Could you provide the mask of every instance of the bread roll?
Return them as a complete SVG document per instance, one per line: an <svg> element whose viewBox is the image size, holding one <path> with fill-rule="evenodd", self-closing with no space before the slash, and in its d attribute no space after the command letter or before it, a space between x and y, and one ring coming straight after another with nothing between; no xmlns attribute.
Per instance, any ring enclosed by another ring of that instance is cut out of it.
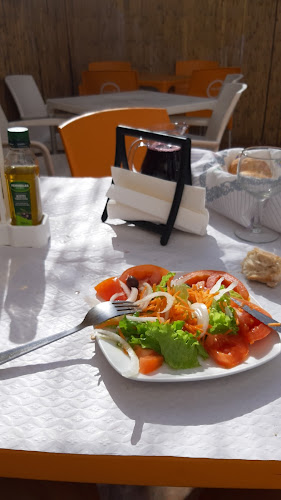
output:
<svg viewBox="0 0 281 500"><path fill-rule="evenodd" d="M250 280L258 281L264 283L270 287L275 287L281 280L281 257L278 256L270 252L268 252L258 248L254 248L253 250L249 251L242 263L242 271L245 276Z"/></svg>
<svg viewBox="0 0 281 500"><path fill-rule="evenodd" d="M249 158L245 158L243 161L242 170L245 176L246 175L261 178L271 178L272 174L271 170L269 166L265 161L257 159ZM228 172L235 175L237 174L237 169L240 158L235 158L231 163L228 168Z"/></svg>

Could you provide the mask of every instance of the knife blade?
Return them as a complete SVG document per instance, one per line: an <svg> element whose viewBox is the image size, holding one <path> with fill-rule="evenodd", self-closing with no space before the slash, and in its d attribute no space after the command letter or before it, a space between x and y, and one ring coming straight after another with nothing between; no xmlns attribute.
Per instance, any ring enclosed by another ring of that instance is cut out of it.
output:
<svg viewBox="0 0 281 500"><path fill-rule="evenodd" d="M268 326L276 331L281 334L281 322L278 321L271 317L266 315L259 311L250 307L250 306L243 304L243 305L237 300L232 297L231 296L231 300L234 302L241 308L256 319L258 320L267 326Z"/></svg>

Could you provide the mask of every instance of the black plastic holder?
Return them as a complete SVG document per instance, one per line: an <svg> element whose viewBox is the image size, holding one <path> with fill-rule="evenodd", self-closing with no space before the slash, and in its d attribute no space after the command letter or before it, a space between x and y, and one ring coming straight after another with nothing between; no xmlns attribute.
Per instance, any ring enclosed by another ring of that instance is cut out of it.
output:
<svg viewBox="0 0 281 500"><path fill-rule="evenodd" d="M191 166L191 141L188 137L182 136L176 136L172 134L161 132L154 132L142 129L133 128L119 125L116 129L116 141L115 166L124 168L130 171L126 152L125 139L126 136L152 140L181 147L181 157L178 178L174 195L169 215L165 224L159 224L148 221L126 221L144 229L159 233L161 235L160 242L164 247L168 242L177 216L181 201L184 188L185 185L192 185ZM101 218L104 223L107 219L107 204L109 200L107 200L106 205Z"/></svg>

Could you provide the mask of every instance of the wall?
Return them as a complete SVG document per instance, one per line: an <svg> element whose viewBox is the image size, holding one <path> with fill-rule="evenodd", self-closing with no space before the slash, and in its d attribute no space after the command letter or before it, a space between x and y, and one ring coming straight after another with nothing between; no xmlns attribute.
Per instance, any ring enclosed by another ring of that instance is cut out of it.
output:
<svg viewBox="0 0 281 500"><path fill-rule="evenodd" d="M96 60L130 60L137 70L174 73L176 59L216 59L223 65L241 66L248 88L242 96L235 113L233 139L235 145L271 144L279 145L281 136L280 115L280 89L279 76L281 69L281 0L0 0L0 101L10 120L16 117L16 109L3 81L5 75L15 73L31 73L37 82L44 98L77 94L81 71L87 68L88 62Z"/></svg>

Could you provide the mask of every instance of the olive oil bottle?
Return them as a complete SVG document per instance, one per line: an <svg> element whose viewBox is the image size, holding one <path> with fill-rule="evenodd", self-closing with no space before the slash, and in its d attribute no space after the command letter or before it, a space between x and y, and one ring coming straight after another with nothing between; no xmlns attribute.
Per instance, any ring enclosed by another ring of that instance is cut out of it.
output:
<svg viewBox="0 0 281 500"><path fill-rule="evenodd" d="M4 168L7 187L12 225L28 226L40 224L42 219L42 207L39 182L39 167L38 162L30 147L29 132L27 128L23 127L14 127L8 129L8 134L9 150L4 162Z"/></svg>

